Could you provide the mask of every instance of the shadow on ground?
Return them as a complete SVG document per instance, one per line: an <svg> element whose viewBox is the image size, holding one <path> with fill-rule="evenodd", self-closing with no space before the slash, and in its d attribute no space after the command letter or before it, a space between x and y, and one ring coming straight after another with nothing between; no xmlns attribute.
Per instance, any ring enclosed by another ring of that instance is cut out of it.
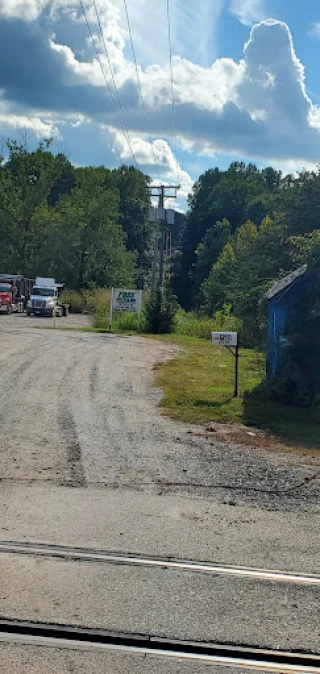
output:
<svg viewBox="0 0 320 674"><path fill-rule="evenodd" d="M310 408L301 408L282 404L270 399L264 382L251 391L244 394L243 403L243 413L244 423L249 426L254 426L266 430L279 439L284 440L289 444L298 444L307 448L320 449L320 411Z"/></svg>

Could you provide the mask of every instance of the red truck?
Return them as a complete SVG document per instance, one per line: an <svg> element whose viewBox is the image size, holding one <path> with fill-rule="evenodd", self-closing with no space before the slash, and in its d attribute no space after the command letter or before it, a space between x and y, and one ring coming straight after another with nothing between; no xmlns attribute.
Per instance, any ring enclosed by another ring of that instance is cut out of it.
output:
<svg viewBox="0 0 320 674"><path fill-rule="evenodd" d="M8 313L17 312L22 313L25 309L28 300L30 296L31 289L33 285L33 280L24 278L23 276L17 275L10 275L0 274L0 312L4 312Z"/></svg>

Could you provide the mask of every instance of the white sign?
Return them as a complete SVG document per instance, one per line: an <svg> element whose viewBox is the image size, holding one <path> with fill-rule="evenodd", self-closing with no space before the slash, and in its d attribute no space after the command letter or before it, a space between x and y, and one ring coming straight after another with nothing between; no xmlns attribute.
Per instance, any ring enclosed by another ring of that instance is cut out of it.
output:
<svg viewBox="0 0 320 674"><path fill-rule="evenodd" d="M113 311L128 312L134 312L138 314L138 324L140 319L142 304L142 290L120 289L116 289L112 288L111 295L110 312L110 316L109 323L111 329L112 323L112 319Z"/></svg>
<svg viewBox="0 0 320 674"><path fill-rule="evenodd" d="M112 289L112 304L113 310L121 311L134 312L139 313L141 306L141 300L142 290Z"/></svg>
<svg viewBox="0 0 320 674"><path fill-rule="evenodd" d="M212 344L215 346L237 346L238 342L238 333L236 332L212 332Z"/></svg>

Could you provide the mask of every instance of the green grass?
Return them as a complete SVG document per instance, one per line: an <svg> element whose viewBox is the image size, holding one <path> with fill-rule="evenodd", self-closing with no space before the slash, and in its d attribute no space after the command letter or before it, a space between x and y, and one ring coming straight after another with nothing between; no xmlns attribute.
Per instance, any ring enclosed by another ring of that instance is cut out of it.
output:
<svg viewBox="0 0 320 674"><path fill-rule="evenodd" d="M240 353L239 382L239 398L233 398L234 375L234 357L225 349L213 348L209 342L196 338L177 336L168 336L164 338L180 346L181 350L175 359L156 365L156 381L164 393L161 406L169 416L175 419L191 423L199 423L212 421L242 424L266 430L283 441L320 449L320 435L319 430L320 414L317 410L288 407L267 399L263 391L265 359L264 354L248 349L242 349Z"/></svg>
<svg viewBox="0 0 320 674"><path fill-rule="evenodd" d="M176 314L175 319L175 334L202 338L211 340L211 333L217 331L239 331L240 327L240 321L234 317L222 311L216 312L215 316L211 317L199 316L193 312L186 312L182 309L179 309Z"/></svg>

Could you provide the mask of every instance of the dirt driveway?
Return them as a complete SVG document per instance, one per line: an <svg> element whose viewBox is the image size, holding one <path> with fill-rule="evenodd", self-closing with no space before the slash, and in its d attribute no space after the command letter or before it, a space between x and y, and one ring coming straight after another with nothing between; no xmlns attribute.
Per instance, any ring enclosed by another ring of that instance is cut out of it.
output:
<svg viewBox="0 0 320 674"><path fill-rule="evenodd" d="M0 437L1 481L34 481L81 487L96 486L115 488L123 487L150 493L177 493L212 499L225 503L246 504L275 509L316 510L319 506L318 496L320 459L288 453L282 454L247 448L200 437L195 428L170 421L161 416L157 407L162 393L153 387L153 366L155 362L172 356L174 352L170 345L133 337L35 329L40 320L16 316L0 318L1 343L0 360L1 391L0 410L1 433ZM79 326L79 317L68 317L68 325Z"/></svg>

